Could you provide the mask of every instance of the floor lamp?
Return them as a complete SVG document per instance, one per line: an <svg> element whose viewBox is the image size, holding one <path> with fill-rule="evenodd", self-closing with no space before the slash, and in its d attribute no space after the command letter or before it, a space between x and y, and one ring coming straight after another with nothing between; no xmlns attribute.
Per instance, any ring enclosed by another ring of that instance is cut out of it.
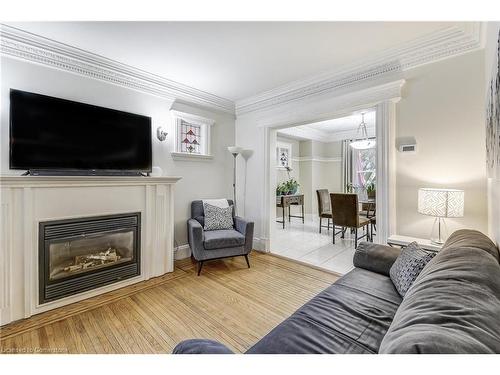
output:
<svg viewBox="0 0 500 375"><path fill-rule="evenodd" d="M234 158L233 163L233 201L235 214L235 216L237 212L236 195L236 160L237 156L241 153L242 149L241 147L233 146L228 146L228 151L232 154Z"/></svg>

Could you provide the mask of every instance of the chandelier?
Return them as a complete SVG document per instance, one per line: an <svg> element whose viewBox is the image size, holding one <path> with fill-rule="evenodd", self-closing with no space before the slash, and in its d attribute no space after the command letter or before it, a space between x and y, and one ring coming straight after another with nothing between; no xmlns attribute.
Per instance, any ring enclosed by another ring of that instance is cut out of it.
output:
<svg viewBox="0 0 500 375"><path fill-rule="evenodd" d="M361 134L361 138L354 141L350 143L350 146L355 149L367 149L374 148L376 145L376 141L373 139L369 139L368 136L367 131L366 124L364 121L364 113L362 113L362 120L358 128L358 136L360 132Z"/></svg>

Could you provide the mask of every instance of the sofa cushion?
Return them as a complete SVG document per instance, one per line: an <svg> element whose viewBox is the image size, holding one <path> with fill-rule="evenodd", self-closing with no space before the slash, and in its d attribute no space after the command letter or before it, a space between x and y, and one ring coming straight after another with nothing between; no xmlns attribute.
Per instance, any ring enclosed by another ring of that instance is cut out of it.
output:
<svg viewBox="0 0 500 375"><path fill-rule="evenodd" d="M424 269L406 295L381 345L380 353L500 353L500 325L498 321L500 314L500 266L495 255L496 248L488 238L478 232L469 231L469 240L466 231L453 235L446 245ZM475 244L474 247L463 246Z"/></svg>
<svg viewBox="0 0 500 375"><path fill-rule="evenodd" d="M220 230L204 231L204 248L207 250L225 248L243 246L245 243L245 236L233 229L223 229L225 230Z"/></svg>
<svg viewBox="0 0 500 375"><path fill-rule="evenodd" d="M388 277L367 270L356 268L316 296L273 330L246 352L255 354L267 353L376 353L385 334L401 301L400 297Z"/></svg>
<svg viewBox="0 0 500 375"><path fill-rule="evenodd" d="M420 248L416 242L409 243L409 245L402 249L400 254L390 269L390 277L400 295L404 297L409 288L414 282L420 273L430 260L434 257L436 253L427 251Z"/></svg>

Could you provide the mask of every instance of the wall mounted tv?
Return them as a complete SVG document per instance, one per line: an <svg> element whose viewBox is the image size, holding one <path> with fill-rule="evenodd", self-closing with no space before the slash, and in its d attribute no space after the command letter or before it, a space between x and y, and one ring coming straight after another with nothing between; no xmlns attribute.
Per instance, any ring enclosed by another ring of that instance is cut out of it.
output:
<svg viewBox="0 0 500 375"><path fill-rule="evenodd" d="M11 89L10 94L10 168L28 170L35 174L131 174L150 173L152 168L151 118L144 116L57 98Z"/></svg>

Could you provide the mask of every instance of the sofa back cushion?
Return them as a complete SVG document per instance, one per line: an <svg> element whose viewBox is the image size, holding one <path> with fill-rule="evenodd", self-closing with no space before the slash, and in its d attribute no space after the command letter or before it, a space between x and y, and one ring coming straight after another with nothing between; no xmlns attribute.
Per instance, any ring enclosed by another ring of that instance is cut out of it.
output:
<svg viewBox="0 0 500 375"><path fill-rule="evenodd" d="M422 271L406 294L380 347L380 353L500 353L500 265L498 259L498 249L486 236L476 231L458 231L452 235L443 248Z"/></svg>

